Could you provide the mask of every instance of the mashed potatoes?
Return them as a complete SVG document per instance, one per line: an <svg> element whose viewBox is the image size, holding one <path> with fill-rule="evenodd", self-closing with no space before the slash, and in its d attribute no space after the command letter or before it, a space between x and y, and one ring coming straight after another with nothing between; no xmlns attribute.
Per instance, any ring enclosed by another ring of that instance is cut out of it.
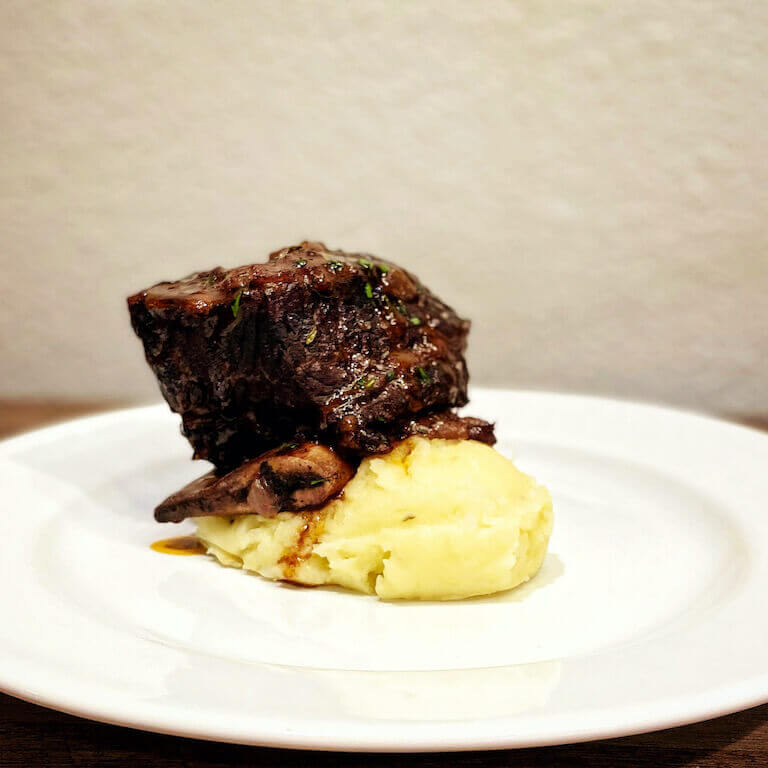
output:
<svg viewBox="0 0 768 768"><path fill-rule="evenodd" d="M198 535L222 564L248 569L271 579L285 579L306 585L335 584L388 599L404 598L430 600L458 599L510 589L531 578L542 564L552 526L552 506L549 492L490 447L475 441L429 440L419 437L406 440L387 455L365 459L341 497L315 513L280 513L275 519L252 515L233 518L208 517L198 518Z"/></svg>

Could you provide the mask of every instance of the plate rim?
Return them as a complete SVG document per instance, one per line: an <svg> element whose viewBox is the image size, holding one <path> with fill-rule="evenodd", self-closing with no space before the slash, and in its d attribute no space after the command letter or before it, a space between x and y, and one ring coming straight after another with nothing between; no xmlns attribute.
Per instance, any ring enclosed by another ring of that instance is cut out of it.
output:
<svg viewBox="0 0 768 768"><path fill-rule="evenodd" d="M337 733L344 720L297 721L301 727L291 728L280 727L281 719L258 718L249 723L248 730L204 731L183 725L184 716L177 713L163 716L174 725L158 724L155 720L118 713L119 707L98 710L88 706L79 706L62 697L33 695L21 686L8 685L0 681L0 692L33 704L95 722L147 732L206 741L258 747L331 752L394 754L408 753L490 751L544 747L599 741L667 730L715 719L768 703L768 674L752 680L752 687L741 683L729 684L708 691L706 696L669 697L661 714L643 718L632 714L632 725L627 726L628 708L618 709L607 724L586 726L572 720L572 724L546 733L520 738L509 735L485 737L472 731L465 736L456 736L457 728L452 728L453 736L448 738L441 732L425 737L423 722L398 722L397 727L405 734L413 730L415 737L404 736L401 741L392 741L392 722L380 722L365 725L366 735L362 738L323 736L324 732ZM501 724L514 722L516 716L480 720L484 725L493 722ZM429 723L428 730L446 730L446 723ZM686 714L675 717L664 712L680 711L682 706Z"/></svg>

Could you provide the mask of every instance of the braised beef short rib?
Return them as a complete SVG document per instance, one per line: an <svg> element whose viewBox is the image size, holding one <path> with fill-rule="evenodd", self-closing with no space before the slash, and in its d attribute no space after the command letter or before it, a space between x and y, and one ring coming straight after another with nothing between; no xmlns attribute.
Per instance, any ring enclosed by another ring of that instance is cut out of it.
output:
<svg viewBox="0 0 768 768"><path fill-rule="evenodd" d="M320 243L307 242L272 253L268 262L226 270L219 268L197 273L179 281L160 283L127 299L133 327L144 344L145 355L171 408L181 415L183 431L194 447L195 457L212 461L219 477L283 443L321 442L354 464L363 456L389 450L395 442L411 434L464 437L493 443L493 427L482 420L461 419L450 411L467 403L468 372L464 357L469 324L404 269L369 255L331 251Z"/></svg>

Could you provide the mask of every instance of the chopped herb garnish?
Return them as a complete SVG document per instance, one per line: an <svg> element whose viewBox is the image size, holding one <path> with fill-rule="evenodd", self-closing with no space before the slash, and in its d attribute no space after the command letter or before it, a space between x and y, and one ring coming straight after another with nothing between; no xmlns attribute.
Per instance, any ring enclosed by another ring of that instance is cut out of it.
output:
<svg viewBox="0 0 768 768"><path fill-rule="evenodd" d="M369 260L365 259L359 259L358 262L359 265L366 269L370 269L372 265L372 264Z"/></svg>
<svg viewBox="0 0 768 768"><path fill-rule="evenodd" d="M395 372L390 370L386 372L386 381L390 381L394 380L395 376Z"/></svg>
<svg viewBox="0 0 768 768"><path fill-rule="evenodd" d="M379 263L378 262L377 267L381 273L383 275L388 273L390 268L387 265Z"/></svg>
<svg viewBox="0 0 768 768"><path fill-rule="evenodd" d="M387 419L386 419L382 417L378 417L377 416L376 421L383 424L387 424L388 423Z"/></svg>
<svg viewBox="0 0 768 768"><path fill-rule="evenodd" d="M336 273L343 268L343 264L341 261L333 260L328 262L328 267L332 272Z"/></svg>
<svg viewBox="0 0 768 768"><path fill-rule="evenodd" d="M373 387L376 383L377 380L375 376L371 375L369 375L366 379L364 384L365 388L369 388Z"/></svg>
<svg viewBox="0 0 768 768"><path fill-rule="evenodd" d="M218 275L214 274L210 274L205 278L205 282L206 286L210 287L216 283L218 279Z"/></svg>
<svg viewBox="0 0 768 768"><path fill-rule="evenodd" d="M410 317L410 323L415 326L417 326L421 325L421 319L415 316L411 316L413 317Z"/></svg>
<svg viewBox="0 0 768 768"><path fill-rule="evenodd" d="M314 487L325 483L329 480L326 478L315 478L310 481L309 486Z"/></svg>
<svg viewBox="0 0 768 768"><path fill-rule="evenodd" d="M311 345L316 338L317 334L317 328L318 327L314 326L305 338L305 345Z"/></svg>
<svg viewBox="0 0 768 768"><path fill-rule="evenodd" d="M306 266L307 262L307 260L302 258L296 262L296 266L298 267L302 267Z"/></svg>
<svg viewBox="0 0 768 768"><path fill-rule="evenodd" d="M231 305L231 310L233 315L235 319L237 318L240 310L240 306L241 298L243 293L243 289L241 287L237 292Z"/></svg>
<svg viewBox="0 0 768 768"><path fill-rule="evenodd" d="M431 377L423 367L420 366L415 369L418 377L422 382L427 383L431 381Z"/></svg>
<svg viewBox="0 0 768 768"><path fill-rule="evenodd" d="M354 386L360 389L366 388L365 387L365 377L359 377L361 378L357 379Z"/></svg>
<svg viewBox="0 0 768 768"><path fill-rule="evenodd" d="M407 309L402 301L398 299L396 303L396 307L399 312L404 315L408 315L408 313Z"/></svg>
<svg viewBox="0 0 768 768"><path fill-rule="evenodd" d="M365 285L365 294L367 298L372 299L373 297L373 291L372 286L368 281Z"/></svg>
<svg viewBox="0 0 768 768"><path fill-rule="evenodd" d="M291 450L296 448L298 444L296 443L286 443L288 442L281 444L277 449L278 453L284 450Z"/></svg>

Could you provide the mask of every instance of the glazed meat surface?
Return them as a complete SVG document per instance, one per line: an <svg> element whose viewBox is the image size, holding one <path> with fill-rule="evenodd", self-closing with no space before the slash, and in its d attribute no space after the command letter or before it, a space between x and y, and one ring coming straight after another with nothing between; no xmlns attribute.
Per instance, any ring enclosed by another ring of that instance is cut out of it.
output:
<svg viewBox="0 0 768 768"><path fill-rule="evenodd" d="M494 425L481 419L473 417L461 417L450 411L446 411L427 415L404 423L400 429L400 436L404 439L411 436L420 436L428 439L471 440L485 443L492 446L496 441L494 430Z"/></svg>
<svg viewBox="0 0 768 768"><path fill-rule="evenodd" d="M268 262L226 270L219 268L194 274L178 282L163 282L128 298L132 326L143 342L146 357L171 408L181 415L183 431L194 447L195 457L212 461L220 475L285 442L320 441L353 462L363 456L389 450L396 441L416 431L420 419L433 419L445 430L469 434L470 424L449 412L467 402L467 368L464 357L469 324L402 268L369 255L331 251L320 243L307 242L272 253ZM472 438L493 442L493 426L474 419Z"/></svg>

